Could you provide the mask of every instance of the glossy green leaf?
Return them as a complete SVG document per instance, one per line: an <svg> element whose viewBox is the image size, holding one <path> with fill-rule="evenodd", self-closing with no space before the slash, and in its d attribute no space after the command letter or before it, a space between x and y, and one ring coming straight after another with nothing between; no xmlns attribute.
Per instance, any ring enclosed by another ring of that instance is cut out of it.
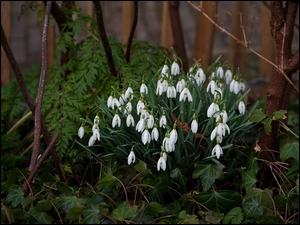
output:
<svg viewBox="0 0 300 225"><path fill-rule="evenodd" d="M147 208L150 212L152 214L156 217L160 214L158 213L163 213L164 211L164 210L161 204L160 204L156 202L150 202L147 206Z"/></svg>
<svg viewBox="0 0 300 225"><path fill-rule="evenodd" d="M294 158L298 164L299 162L299 142L293 142L291 143L287 143L282 146L280 150L280 158L282 161L286 161L289 158Z"/></svg>
<svg viewBox="0 0 300 225"><path fill-rule="evenodd" d="M60 181L56 183L57 190L66 196L72 196L72 191L67 185L62 182L60 182Z"/></svg>
<svg viewBox="0 0 300 225"><path fill-rule="evenodd" d="M66 218L72 220L78 218L81 214L82 212L86 207L82 205L77 205L75 206L68 211L66 215Z"/></svg>
<svg viewBox="0 0 300 225"><path fill-rule="evenodd" d="M12 205L12 207L17 207L20 203L20 205L24 205L23 204L25 200L23 191L22 187L19 187L12 189L8 194L6 198L6 201L11 203Z"/></svg>
<svg viewBox="0 0 300 225"><path fill-rule="evenodd" d="M89 203L87 207L82 213L84 217L84 218L82 222L84 224L96 224L100 222L98 221L102 218L102 214L101 216L99 208L97 204L93 204Z"/></svg>
<svg viewBox="0 0 300 225"><path fill-rule="evenodd" d="M257 180L256 177L252 171L247 171L243 173L243 181L241 185L241 187L246 189L246 191L251 188L255 187L256 185Z"/></svg>
<svg viewBox="0 0 300 225"><path fill-rule="evenodd" d="M248 190L246 195L244 197L244 201L250 198L257 197L257 199L260 205L265 207L268 208L273 208L273 194L272 190L268 189L263 189L255 188L255 187Z"/></svg>
<svg viewBox="0 0 300 225"><path fill-rule="evenodd" d="M255 216L259 216L263 215L264 210L262 206L260 204L257 197L251 197L253 198L248 198L247 200L243 202L242 207L248 218L249 217Z"/></svg>
<svg viewBox="0 0 300 225"><path fill-rule="evenodd" d="M242 211L240 207L234 207L236 208L232 208L227 214L224 218L222 222L224 224L241 224L242 220L243 220L243 216Z"/></svg>
<svg viewBox="0 0 300 225"><path fill-rule="evenodd" d="M53 218L46 213L45 212L41 212L35 209L35 207L33 207L29 209L29 213L36 219L37 219L39 224L52 224L53 220Z"/></svg>
<svg viewBox="0 0 300 225"><path fill-rule="evenodd" d="M135 215L138 209L138 206L132 206L128 201L124 201L120 206L112 211L111 216L114 219L118 221L122 221L132 219Z"/></svg>
<svg viewBox="0 0 300 225"><path fill-rule="evenodd" d="M204 205L210 210L218 211L221 213L225 213L229 212L232 208L241 203L241 197L237 192L229 190L226 190L222 191L217 191L219 192L214 191L210 192L202 193L195 195L195 199L199 202Z"/></svg>
<svg viewBox="0 0 300 225"><path fill-rule="evenodd" d="M35 209L38 211L43 212L47 211L51 209L52 205L50 201L46 199L42 200L41 200L35 205Z"/></svg>
<svg viewBox="0 0 300 225"><path fill-rule="evenodd" d="M108 186L106 187L111 187L116 186L119 182L119 181L115 176L109 175L107 176L106 176L100 180L98 182L98 187L100 191L103 187Z"/></svg>
<svg viewBox="0 0 300 225"><path fill-rule="evenodd" d="M221 180L225 178L223 170L226 167L220 163L216 164L212 164L206 163L200 162L202 163L196 163L195 166L195 170L192 175L192 178L196 179L200 178L203 189L203 191L207 191L212 185L215 181L216 179L220 179Z"/></svg>

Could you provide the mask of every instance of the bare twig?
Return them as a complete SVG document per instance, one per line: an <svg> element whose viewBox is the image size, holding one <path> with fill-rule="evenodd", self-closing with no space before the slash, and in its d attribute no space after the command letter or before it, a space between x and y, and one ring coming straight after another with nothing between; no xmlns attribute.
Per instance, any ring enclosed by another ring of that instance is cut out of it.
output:
<svg viewBox="0 0 300 225"><path fill-rule="evenodd" d="M104 24L103 19L102 11L101 6L99 1L93 1L96 17L98 29L104 49L106 53L106 59L107 59L110 70L111 75L115 77L117 77L117 72L114 63L112 55L112 51L108 40Z"/></svg>
<svg viewBox="0 0 300 225"><path fill-rule="evenodd" d="M47 69L47 38L51 7L52 3L52 1L47 1L46 12L44 22L42 41L42 66L39 85L38 89L38 93L36 98L35 117L34 141L33 149L30 163L29 167L29 171L31 171L34 166L35 166L40 146L41 126L41 108L43 96L45 82Z"/></svg>
<svg viewBox="0 0 300 225"><path fill-rule="evenodd" d="M189 1L187 1L191 6L201 13L205 17L213 24L219 29L226 34L248 49L253 53L276 68L285 78L288 82L295 90L299 95L299 91L286 74L280 67L264 57L264 56L261 55L244 42L240 40L233 35L224 28L220 26L212 19L198 6Z"/></svg>
<svg viewBox="0 0 300 225"><path fill-rule="evenodd" d="M132 41L132 37L133 38L137 23L138 15L138 1L134 1L134 17L132 26L131 31L129 36L128 41L126 52L126 62L129 63L130 59L130 53Z"/></svg>

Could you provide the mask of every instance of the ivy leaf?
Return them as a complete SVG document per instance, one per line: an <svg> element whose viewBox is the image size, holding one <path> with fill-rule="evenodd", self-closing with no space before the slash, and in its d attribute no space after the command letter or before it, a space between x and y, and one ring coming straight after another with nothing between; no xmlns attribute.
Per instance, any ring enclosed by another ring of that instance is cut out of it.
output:
<svg viewBox="0 0 300 225"><path fill-rule="evenodd" d="M52 205L50 201L46 199L44 200L42 200L37 203L35 207L36 210L42 212L44 212L50 210L52 207Z"/></svg>
<svg viewBox="0 0 300 225"><path fill-rule="evenodd" d="M222 191L218 191L220 192L213 191L209 193L202 193L195 195L195 199L199 202L207 207L208 209L220 212L221 213L226 213L230 210L236 205L241 203L241 197L237 192L229 190L226 190Z"/></svg>
<svg viewBox="0 0 300 225"><path fill-rule="evenodd" d="M243 175L243 181L241 185L241 187L246 189L246 191L251 188L255 187L256 183L257 182L256 177L252 171L246 171Z"/></svg>
<svg viewBox="0 0 300 225"><path fill-rule="evenodd" d="M19 187L12 189L8 194L6 198L6 201L11 203L14 208L18 206L19 204L21 205L23 204L25 200L23 191L22 187Z"/></svg>
<svg viewBox="0 0 300 225"><path fill-rule="evenodd" d="M220 179L220 180L224 179L224 174L222 170L226 167L225 166L219 163L220 164L211 164L202 162L200 163L196 163L195 166L195 170L192 175L192 178L196 179L200 178L201 180L201 182L204 192L208 190L212 185L215 181L216 179Z"/></svg>
<svg viewBox="0 0 300 225"><path fill-rule="evenodd" d="M184 176L179 168L174 168L176 169L171 170L170 174L170 178L175 181L178 181L180 186L184 188L184 192L186 192L186 187L185 185L187 180L186 176Z"/></svg>
<svg viewBox="0 0 300 225"><path fill-rule="evenodd" d="M133 217L137 211L138 207L139 206L130 206L130 203L128 201L124 201L120 206L112 211L111 216L113 219L123 222L121 221L127 220L133 218Z"/></svg>
<svg viewBox="0 0 300 225"><path fill-rule="evenodd" d="M242 211L240 207L236 207L232 209L228 212L228 213L224 218L222 222L224 224L229 224L227 223L236 224L241 224L242 220L243 220L243 216Z"/></svg>
<svg viewBox="0 0 300 225"><path fill-rule="evenodd" d="M242 206L248 218L249 217L255 216L259 216L263 215L264 210L262 206L259 202L257 197L252 197L243 202Z"/></svg>
<svg viewBox="0 0 300 225"><path fill-rule="evenodd" d="M110 176L105 176L105 177L98 181L98 187L100 191L103 187L108 186L106 187L111 187L116 185L120 182L119 181L115 176L108 175Z"/></svg>
<svg viewBox="0 0 300 225"><path fill-rule="evenodd" d="M272 208L273 206L273 198L272 200L273 192L269 189L264 189L264 190L257 188L251 188L247 193L244 198L244 201L250 198L257 197L258 202L260 206L263 206L267 208Z"/></svg>
<svg viewBox="0 0 300 225"><path fill-rule="evenodd" d="M273 117L273 120L285 119L286 118L285 114L288 112L285 110L278 110L280 111L276 111L272 113Z"/></svg>
<svg viewBox="0 0 300 225"><path fill-rule="evenodd" d="M298 164L299 162L299 142L293 142L291 143L287 143L283 145L280 149L280 158L282 161L286 161L289 158L294 158Z"/></svg>
<svg viewBox="0 0 300 225"><path fill-rule="evenodd" d="M82 205L77 205L70 209L66 215L66 218L72 220L78 218L81 214L81 213L86 207Z"/></svg>
<svg viewBox="0 0 300 225"><path fill-rule="evenodd" d="M52 224L53 220L53 218L46 213L45 212L41 212L34 207L31 207L29 210L29 212L33 217L37 219L39 223L44 224Z"/></svg>
<svg viewBox="0 0 300 225"><path fill-rule="evenodd" d="M72 197L66 196L68 197L62 197L62 202L61 202L63 210L67 213L69 210L75 206L82 205L85 201L84 199L78 198L75 196L70 196Z"/></svg>
<svg viewBox="0 0 300 225"><path fill-rule="evenodd" d="M57 188L59 192L60 192L66 196L72 196L72 190L65 184L61 182L57 182L56 185Z"/></svg>
<svg viewBox="0 0 300 225"><path fill-rule="evenodd" d="M263 109L256 109L250 117L250 119L249 117L250 121L255 122L260 122L266 118L266 116L261 110Z"/></svg>
<svg viewBox="0 0 300 225"><path fill-rule="evenodd" d="M158 217L159 213L165 212L164 211L164 210L161 204L160 204L156 202L150 202L147 206L147 208L151 213L152 214L156 217Z"/></svg>
<svg viewBox="0 0 300 225"><path fill-rule="evenodd" d="M103 216L100 213L98 206L98 205L90 203L89 202L87 209L84 210L83 213L84 218L82 222L84 224L97 224L101 218Z"/></svg>
<svg viewBox="0 0 300 225"><path fill-rule="evenodd" d="M262 121L262 122L264 125L264 129L267 135L270 135L271 129L271 125L272 119L271 118L267 118Z"/></svg>

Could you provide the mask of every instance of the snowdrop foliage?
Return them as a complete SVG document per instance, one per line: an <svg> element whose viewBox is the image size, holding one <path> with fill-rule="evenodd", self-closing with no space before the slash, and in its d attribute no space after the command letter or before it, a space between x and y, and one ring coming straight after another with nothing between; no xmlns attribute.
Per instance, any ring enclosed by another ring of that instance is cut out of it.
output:
<svg viewBox="0 0 300 225"><path fill-rule="evenodd" d="M247 112L246 104L243 100L250 90L246 90L238 69L234 75L227 65L221 65L219 59L207 68L202 68L200 63L196 61L186 73L181 67L180 57L175 56L174 60L166 59L165 63L159 66L156 74L146 74L135 80L125 81L122 89L117 84L105 99L99 98L99 110L98 114L107 119L102 123L97 115L92 126L92 134L88 142L88 146L92 146L97 141L104 146L110 146L108 154L115 154L120 157L126 154L129 166L141 160L146 162L149 167L155 167L152 162L157 162L156 167L157 171L173 169L177 166L190 167L195 161L199 161L207 157L214 157L218 159L226 153L226 149L240 140L243 134L249 131L252 125L248 120L251 111ZM80 126L78 136L83 139L84 128ZM252 113L257 105L251 107Z"/></svg>

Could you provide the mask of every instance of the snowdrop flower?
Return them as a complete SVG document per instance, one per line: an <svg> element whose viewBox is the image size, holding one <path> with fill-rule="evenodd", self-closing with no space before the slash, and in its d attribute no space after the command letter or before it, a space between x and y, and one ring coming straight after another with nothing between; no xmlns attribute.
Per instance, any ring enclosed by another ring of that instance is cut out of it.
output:
<svg viewBox="0 0 300 225"><path fill-rule="evenodd" d="M180 74L180 68L178 63L177 62L177 57L175 57L175 59L172 65L171 66L171 75L175 76Z"/></svg>
<svg viewBox="0 0 300 225"><path fill-rule="evenodd" d="M126 104L124 111L125 114L129 114L127 113L132 112L132 107L131 98Z"/></svg>
<svg viewBox="0 0 300 225"><path fill-rule="evenodd" d="M210 136L211 142L216 136L219 137L224 137L226 135L226 131L227 131L229 135L230 134L230 130L227 124L225 123L218 122L211 134ZM220 143L222 142L222 138L221 138L219 142Z"/></svg>
<svg viewBox="0 0 300 225"><path fill-rule="evenodd" d="M160 96L163 92L164 87L163 86L163 79L159 79L157 82L156 92L157 93L155 94Z"/></svg>
<svg viewBox="0 0 300 225"><path fill-rule="evenodd" d="M124 105L125 101L126 103L126 98L125 97L124 90L119 98L120 105Z"/></svg>
<svg viewBox="0 0 300 225"><path fill-rule="evenodd" d="M195 75L195 79L197 83L198 87L199 86L205 82L206 78L206 77L202 68L199 68L196 73Z"/></svg>
<svg viewBox="0 0 300 225"><path fill-rule="evenodd" d="M213 148L212 152L212 156L216 155L217 157L218 160L221 154L222 155L223 155L223 151L221 146L220 146L218 142L217 142L216 146Z"/></svg>
<svg viewBox="0 0 300 225"><path fill-rule="evenodd" d="M142 134L142 137L141 138L144 145L146 145L146 143L150 143L151 139L151 136L148 130L148 128L146 125L145 128Z"/></svg>
<svg viewBox="0 0 300 225"><path fill-rule="evenodd" d="M171 142L170 138L170 134L168 131L165 135L165 136L162 143L164 148L167 152L173 152L175 149L175 143Z"/></svg>
<svg viewBox="0 0 300 225"><path fill-rule="evenodd" d="M135 122L133 117L130 111L129 110L126 120L127 127L133 126L134 127L135 126Z"/></svg>
<svg viewBox="0 0 300 225"><path fill-rule="evenodd" d="M167 65L165 64L167 63L165 63L162 69L161 73L162 77L168 77L168 71L169 69Z"/></svg>
<svg viewBox="0 0 300 225"><path fill-rule="evenodd" d="M113 98L112 94L108 97L107 104L108 108L112 107L112 102Z"/></svg>
<svg viewBox="0 0 300 225"><path fill-rule="evenodd" d="M197 133L198 127L198 122L196 120L196 116L194 113L193 118L193 120L191 125L191 129L194 134Z"/></svg>
<svg viewBox="0 0 300 225"><path fill-rule="evenodd" d="M163 157L166 163L167 159L167 154L164 150L163 153Z"/></svg>
<svg viewBox="0 0 300 225"><path fill-rule="evenodd" d="M146 94L148 94L148 88L144 82L144 78L142 81L142 83L140 87L140 93L141 95Z"/></svg>
<svg viewBox="0 0 300 225"><path fill-rule="evenodd" d="M99 117L97 114L94 119L94 124L100 125L99 124L99 120L100 122Z"/></svg>
<svg viewBox="0 0 300 225"><path fill-rule="evenodd" d="M216 73L217 75L216 74L217 77L222 79L223 78L224 72L223 68L221 66L219 67L218 68Z"/></svg>
<svg viewBox="0 0 300 225"><path fill-rule="evenodd" d="M240 101L238 107L240 114L244 114L245 112L245 103L243 102L243 98L240 98Z"/></svg>
<svg viewBox="0 0 300 225"><path fill-rule="evenodd" d="M216 118L216 121L219 121L220 118L222 123L226 123L228 119L228 115L226 111L226 107L224 106L222 111L219 112Z"/></svg>
<svg viewBox="0 0 300 225"><path fill-rule="evenodd" d="M227 85L229 85L231 83L232 79L232 73L230 69L227 69L225 73L225 80Z"/></svg>
<svg viewBox="0 0 300 225"><path fill-rule="evenodd" d="M147 125L149 129L152 129L154 125L154 119L153 112L151 109L150 115L148 117L147 121Z"/></svg>
<svg viewBox="0 0 300 225"><path fill-rule="evenodd" d="M168 86L167 91L167 97L170 98L176 98L176 90L174 86L173 87L173 83L171 86Z"/></svg>
<svg viewBox="0 0 300 225"><path fill-rule="evenodd" d="M214 91L214 98L222 99L222 95L223 95L222 91L218 84L217 85Z"/></svg>
<svg viewBox="0 0 300 225"><path fill-rule="evenodd" d="M162 127L165 128L167 122L166 119L165 112L163 112L162 116L161 116L159 124L161 128Z"/></svg>
<svg viewBox="0 0 300 225"><path fill-rule="evenodd" d="M160 169L164 170L165 172L166 168L166 162L164 156L163 158L163 153L160 153L160 157L157 163L157 170L160 171Z"/></svg>
<svg viewBox="0 0 300 225"><path fill-rule="evenodd" d="M217 117L217 113L216 115L215 113L219 111L218 99L215 98L213 102L208 108L207 113L207 117L212 117L214 115L214 117Z"/></svg>
<svg viewBox="0 0 300 225"><path fill-rule="evenodd" d="M98 139L99 142L100 140L100 136L98 124L95 123L92 128L93 133L93 137L96 141Z"/></svg>
<svg viewBox="0 0 300 225"><path fill-rule="evenodd" d="M121 124L121 120L120 117L118 113L118 112L117 110L112 121L112 125L113 129L117 124L118 126L119 128Z"/></svg>
<svg viewBox="0 0 300 225"><path fill-rule="evenodd" d="M133 148L130 152L129 156L128 157L128 165L130 165L130 164L135 162L136 156L135 158L135 154L133 150Z"/></svg>
<svg viewBox="0 0 300 225"><path fill-rule="evenodd" d="M129 85L127 89L127 91L126 89L124 96L125 94L125 100L127 101L129 98L130 100L133 94L133 90L131 86L131 83L129 83Z"/></svg>
<svg viewBox="0 0 300 225"><path fill-rule="evenodd" d="M143 98L140 98L137 104L137 114L139 115L141 112L143 108L144 110L145 105L143 101Z"/></svg>
<svg viewBox="0 0 300 225"><path fill-rule="evenodd" d="M162 92L166 92L168 88L168 84L167 80L164 79L162 82L162 88L163 86Z"/></svg>
<svg viewBox="0 0 300 225"><path fill-rule="evenodd" d="M181 92L185 86L186 83L184 79L183 78L179 80L178 81L176 86L176 90L178 93L182 93Z"/></svg>
<svg viewBox="0 0 300 225"><path fill-rule="evenodd" d="M170 133L170 142L175 144L176 143L178 138L178 134L176 128L176 123L174 123L172 131Z"/></svg>
<svg viewBox="0 0 300 225"><path fill-rule="evenodd" d="M245 91L245 84L242 79L240 79L239 86L239 91Z"/></svg>
<svg viewBox="0 0 300 225"><path fill-rule="evenodd" d="M157 126L158 125L154 124L154 127L151 132L151 139L157 141L159 136L159 132L158 131Z"/></svg>
<svg viewBox="0 0 300 225"><path fill-rule="evenodd" d="M192 96L188 88L187 89L187 84L180 94L179 101L186 101L186 99L190 102L194 101L193 100Z"/></svg>
<svg viewBox="0 0 300 225"><path fill-rule="evenodd" d="M145 116L143 113L142 116L138 122L136 126L136 130L139 132L140 132L144 131L145 125Z"/></svg>
<svg viewBox="0 0 300 225"><path fill-rule="evenodd" d="M89 147L93 145L94 145L94 144L96 140L96 138L95 140L93 135L92 135L89 140L88 145Z"/></svg>
<svg viewBox="0 0 300 225"><path fill-rule="evenodd" d="M234 78L231 82L230 85L230 92L232 92L236 94L238 93L240 89L239 84L239 82L235 79L237 79L235 75Z"/></svg>
<svg viewBox="0 0 300 225"><path fill-rule="evenodd" d="M78 135L81 140L84 135L84 129L83 125L81 125L78 131Z"/></svg>
<svg viewBox="0 0 300 225"><path fill-rule="evenodd" d="M120 107L120 105L121 105L119 101L115 96L114 94L114 96L111 103L111 108L114 110L115 105L116 107Z"/></svg>
<svg viewBox="0 0 300 225"><path fill-rule="evenodd" d="M215 82L215 78L213 77L211 81L209 83L206 90L208 93L210 88L211 93L214 95L215 91L217 87L217 83Z"/></svg>

